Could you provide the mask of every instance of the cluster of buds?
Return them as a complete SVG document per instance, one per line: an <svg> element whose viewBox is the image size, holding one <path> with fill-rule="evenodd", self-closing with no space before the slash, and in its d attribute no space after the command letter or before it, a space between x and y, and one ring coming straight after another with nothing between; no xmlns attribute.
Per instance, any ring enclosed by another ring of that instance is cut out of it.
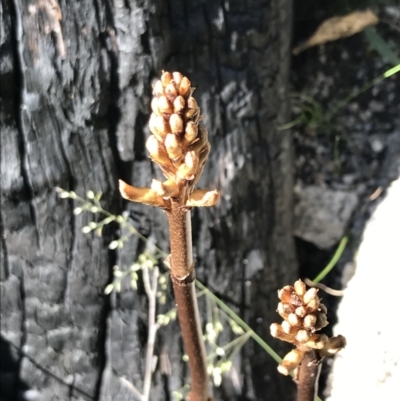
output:
<svg viewBox="0 0 400 401"><path fill-rule="evenodd" d="M216 190L212 191L202 190L194 190L194 186L198 180L202 172L210 150L207 130L199 124L201 118L199 106L192 95L194 90L189 79L178 72L163 72L161 78L153 86L153 98L151 104L152 112L149 127L152 134L146 142L146 147L152 160L160 167L166 179L163 183L154 179L150 188L135 188L120 180L120 190L123 197L129 200L160 207L169 210L171 199L179 201L180 205L188 207L197 206L214 206L219 198L219 194Z"/></svg>
<svg viewBox="0 0 400 401"><path fill-rule="evenodd" d="M319 289L313 288L307 289L305 283L299 280L294 283L294 286L286 286L278 291L278 296L280 300L277 311L284 320L281 324L273 323L270 328L272 336L284 341L294 344L296 348L289 352L283 359L278 368L280 373L287 375L294 371L299 365L307 352L315 350L320 358L326 356L335 354L346 345L345 337L341 336L330 338L323 334L317 334L316 332L328 324L326 315L327 311L326 307L321 302L317 294Z"/></svg>

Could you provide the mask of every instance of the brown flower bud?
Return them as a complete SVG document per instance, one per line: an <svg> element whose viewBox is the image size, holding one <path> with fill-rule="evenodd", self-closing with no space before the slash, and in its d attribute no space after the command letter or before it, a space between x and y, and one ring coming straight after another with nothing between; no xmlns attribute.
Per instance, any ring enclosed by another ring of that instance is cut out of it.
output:
<svg viewBox="0 0 400 401"><path fill-rule="evenodd" d="M198 162L198 158L197 154L193 151L189 151L191 152L187 152L185 156L185 163L188 167L197 168Z"/></svg>
<svg viewBox="0 0 400 401"><path fill-rule="evenodd" d="M207 149L210 146L208 140L208 134L207 130L203 127L202 126L198 126L198 140L193 142L190 146L189 148L191 151L195 151L198 155L199 154L203 151L203 148Z"/></svg>
<svg viewBox="0 0 400 401"><path fill-rule="evenodd" d="M186 103L184 98L181 96L177 96L174 100L173 105L174 109L174 113L178 113L182 111L184 108Z"/></svg>
<svg viewBox="0 0 400 401"><path fill-rule="evenodd" d="M165 139L165 147L168 154L171 160L175 160L179 159L182 155L182 149L180 145L179 141L175 135L173 134L167 134L166 138Z"/></svg>
<svg viewBox="0 0 400 401"><path fill-rule="evenodd" d="M278 323L272 323L270 327L271 336L276 337L281 333L283 333L283 331L281 327Z"/></svg>
<svg viewBox="0 0 400 401"><path fill-rule="evenodd" d="M288 375L294 370L296 369L301 362L304 357L305 353L297 349L295 349L286 354L286 355L278 366L278 370L281 374Z"/></svg>
<svg viewBox="0 0 400 401"><path fill-rule="evenodd" d="M292 334L293 333L293 329L291 324L286 320L284 320L281 325L282 329L283 329L284 333L288 334Z"/></svg>
<svg viewBox="0 0 400 401"><path fill-rule="evenodd" d="M189 92L191 85L191 83L187 77L183 77L180 83L179 88L179 94L183 96L184 96Z"/></svg>
<svg viewBox="0 0 400 401"><path fill-rule="evenodd" d="M192 109L188 109L184 112L184 116L186 120L190 120L191 119L197 122L198 122L196 112L197 111Z"/></svg>
<svg viewBox="0 0 400 401"><path fill-rule="evenodd" d="M296 315L302 318L304 318L305 317L307 312L305 307L304 306L300 306L295 309L295 311Z"/></svg>
<svg viewBox="0 0 400 401"><path fill-rule="evenodd" d="M325 314L321 313L317 313L316 316L315 330L319 330L324 327L328 325L329 323Z"/></svg>
<svg viewBox="0 0 400 401"><path fill-rule="evenodd" d="M169 97L174 99L177 95L178 97L178 90L174 82L171 82L166 86L165 91L166 95Z"/></svg>
<svg viewBox="0 0 400 401"><path fill-rule="evenodd" d="M196 100L194 97L189 97L189 98L187 102L188 104L188 108L191 109L197 109L199 108Z"/></svg>
<svg viewBox="0 0 400 401"><path fill-rule="evenodd" d="M158 108L161 113L171 113L173 112L173 108L171 104L168 100L166 96L160 96L158 99Z"/></svg>
<svg viewBox="0 0 400 401"><path fill-rule="evenodd" d="M168 165L172 163L171 162L165 148L163 144L157 140L157 138L153 135L152 135L147 139L146 143L146 147L149 153L152 160L158 164L164 165Z"/></svg>
<svg viewBox="0 0 400 401"><path fill-rule="evenodd" d="M303 300L304 304L308 304L311 300L314 300L317 296L318 289L316 288L310 288L304 295Z"/></svg>
<svg viewBox="0 0 400 401"><path fill-rule="evenodd" d="M326 335L322 334L314 334L310 336L310 338L305 345L314 349L322 349L328 343L329 339Z"/></svg>
<svg viewBox="0 0 400 401"><path fill-rule="evenodd" d="M172 73L173 79L177 85L179 87L183 78L183 75L179 72L174 72Z"/></svg>
<svg viewBox="0 0 400 401"><path fill-rule="evenodd" d="M150 118L149 125L150 130L156 137L159 141L163 141L163 140L170 131L170 129L169 125L162 116L157 116L156 114L152 114Z"/></svg>
<svg viewBox="0 0 400 401"><path fill-rule="evenodd" d="M195 152L191 151L185 155L185 159L184 163L180 166L179 167L177 172L177 176L179 179L192 180L196 171L198 167L198 161L199 161L198 157Z"/></svg>
<svg viewBox="0 0 400 401"><path fill-rule="evenodd" d="M285 333L280 325L276 323L272 323L270 327L270 331L272 336L281 340L284 341L288 342L293 343L294 337Z"/></svg>
<svg viewBox="0 0 400 401"><path fill-rule="evenodd" d="M315 298L308 303L306 307L307 314L310 314L316 311L318 311L317 310L319 306L319 301L318 297L316 298Z"/></svg>
<svg viewBox="0 0 400 401"><path fill-rule="evenodd" d="M183 131L183 121L181 117L177 114L172 114L170 117L169 122L171 129L171 131L172 133L177 135L182 133Z"/></svg>
<svg viewBox="0 0 400 401"><path fill-rule="evenodd" d="M320 302L318 310L322 313L327 314L327 309L325 305L321 303Z"/></svg>
<svg viewBox="0 0 400 401"><path fill-rule="evenodd" d="M198 125L192 121L189 121L186 125L184 138L184 142L186 146L191 144L197 137L198 133Z"/></svg>
<svg viewBox="0 0 400 401"><path fill-rule="evenodd" d="M198 114L200 110L195 99L193 97L189 97L188 101L187 102L188 108L185 113L185 117L188 119L194 119L197 121Z"/></svg>
<svg viewBox="0 0 400 401"><path fill-rule="evenodd" d="M301 319L294 313L290 313L287 319L291 326L300 326L302 323L302 319Z"/></svg>
<svg viewBox="0 0 400 401"><path fill-rule="evenodd" d="M158 98L156 97L154 97L151 102L151 108L154 114L155 113L157 115L161 115L161 112L159 111L158 104Z"/></svg>
<svg viewBox="0 0 400 401"><path fill-rule="evenodd" d="M154 135L150 135L146 142L146 147L151 156L153 154L158 154L159 150L160 143Z"/></svg>
<svg viewBox="0 0 400 401"><path fill-rule="evenodd" d="M299 329L295 337L298 342L303 343L307 342L309 340L310 336L307 330L301 329Z"/></svg>
<svg viewBox="0 0 400 401"><path fill-rule="evenodd" d="M164 87L161 81L162 80L157 80L155 84L154 85L153 90L153 94L156 96L160 96L165 94Z"/></svg>
<svg viewBox="0 0 400 401"><path fill-rule="evenodd" d="M280 315L282 318L287 319L288 315L294 311L294 308L289 304L281 302L279 302L277 311Z"/></svg>
<svg viewBox="0 0 400 401"><path fill-rule="evenodd" d="M305 328L310 328L314 326L317 320L316 316L314 315L308 315L304 317L304 319L303 324Z"/></svg>
<svg viewBox="0 0 400 401"><path fill-rule="evenodd" d="M298 307L298 306L302 306L303 302L301 298L299 297L295 291L293 291L291 295L291 298L290 302L293 306Z"/></svg>
<svg viewBox="0 0 400 401"><path fill-rule="evenodd" d="M282 288L283 289L278 290L278 297L281 301L285 303L289 303L291 298L291 295L293 291L293 287L288 285Z"/></svg>
<svg viewBox="0 0 400 401"><path fill-rule="evenodd" d="M306 284L300 280L297 280L294 284L294 289L298 295L302 297L306 292Z"/></svg>
<svg viewBox="0 0 400 401"><path fill-rule="evenodd" d="M169 72L163 71L162 75L161 76L162 85L167 86L173 78L171 73Z"/></svg>

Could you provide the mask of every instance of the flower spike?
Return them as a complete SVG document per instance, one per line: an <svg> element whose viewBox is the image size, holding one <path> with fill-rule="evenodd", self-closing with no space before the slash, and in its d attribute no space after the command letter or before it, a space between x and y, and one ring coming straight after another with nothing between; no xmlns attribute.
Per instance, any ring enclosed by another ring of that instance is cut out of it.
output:
<svg viewBox="0 0 400 401"><path fill-rule="evenodd" d="M178 72L163 72L160 79L153 86L153 98L151 102L152 112L149 123L149 127L152 134L147 140L146 145L150 159L158 165L166 178L164 183L153 182L151 188L135 188L123 182L120 185L121 195L126 199L132 201L160 207L167 210L171 208L171 201L179 202L181 206L192 207L214 206L220 197L218 191L198 190L194 191L194 186L199 179L210 151L210 145L206 129L198 123L201 119L199 106L192 95L194 90L189 79Z"/></svg>
<svg viewBox="0 0 400 401"><path fill-rule="evenodd" d="M281 324L273 323L270 328L272 336L286 342L294 344L296 348L288 353L278 367L280 373L287 375L294 371L300 364L306 354L312 351L317 351L319 358L335 354L346 345L345 337L341 336L330 338L323 334L316 334L315 332L328 325L326 315L327 309L321 302L318 296L318 289L314 288L306 289L305 283L298 279L292 287L288 285L277 291L280 300L277 311L284 320Z"/></svg>

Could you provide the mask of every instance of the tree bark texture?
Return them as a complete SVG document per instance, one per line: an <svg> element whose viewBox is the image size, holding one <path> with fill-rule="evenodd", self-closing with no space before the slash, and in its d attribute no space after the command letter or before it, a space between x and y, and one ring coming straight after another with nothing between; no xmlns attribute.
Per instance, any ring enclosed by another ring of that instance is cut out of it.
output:
<svg viewBox="0 0 400 401"><path fill-rule="evenodd" d="M152 177L162 175L150 164L144 144L149 132L146 124L150 113L151 82L163 69L185 73L197 88L195 95L205 117L203 122L209 132L212 152L199 186L219 189L223 195L218 207L193 212L193 238L197 277L246 319L262 337L279 350L279 345L269 338L269 326L275 317L276 289L295 280L296 268L291 228L292 212L292 145L290 133L276 131L276 125L287 121L287 97L291 11L291 0L206 1L98 0L89 1L55 0L2 0L0 4L1 196L1 345L8 362L2 362L0 377L6 400L21 400L26 390L38 400L131 400L136 399L120 377L125 377L141 391L147 327L147 302L143 289L132 291L127 283L119 294L103 295L104 288L112 279L113 266L128 267L144 247L135 236L118 252L108 250L107 245L121 234L116 226L107 227L102 237L82 234L81 228L96 216L72 214L76 201L59 199L53 188L60 187L84 195L87 190L102 191L104 208L118 214L127 209L137 229L145 236L154 238L159 247L168 251L167 217L159 210L122 202L117 190L118 177L136 186L149 186ZM224 377L222 388L216 391L215 399L247 399L290 400L293 394L288 379L278 376L275 362L254 343L249 343L234 364L240 384L232 385L231 374ZM171 391L180 388L186 380L187 366L181 361L182 345L176 323L159 331L155 355L170 362L157 364L152 387L151 400L170 400ZM165 311L174 304L170 299Z"/></svg>

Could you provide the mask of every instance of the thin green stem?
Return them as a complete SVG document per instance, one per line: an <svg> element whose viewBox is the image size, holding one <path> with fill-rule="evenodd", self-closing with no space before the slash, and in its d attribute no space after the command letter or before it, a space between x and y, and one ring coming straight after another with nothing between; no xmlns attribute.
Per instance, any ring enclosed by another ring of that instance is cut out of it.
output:
<svg viewBox="0 0 400 401"><path fill-rule="evenodd" d="M148 401L150 397L150 393L152 380L153 365L154 349L156 336L159 326L156 321L157 288L159 273L158 267L153 267L151 279L149 273L149 268L145 265L142 270L143 274L143 282L149 303L148 326L148 334L146 350L145 367L145 373L143 383L143 401Z"/></svg>
<svg viewBox="0 0 400 401"><path fill-rule="evenodd" d="M339 244L338 248L336 249L335 253L332 258L324 269L312 280L315 284L319 282L326 277L327 274L331 271L338 261L342 255L348 242L348 237L346 236L344 237L343 237Z"/></svg>
<svg viewBox="0 0 400 401"><path fill-rule="evenodd" d="M208 288L203 285L200 281L196 280L196 285L201 289L207 293L207 296L211 298L226 314L246 331L247 331L252 338L279 364L282 361L281 357L249 326L230 308L221 300L211 292Z"/></svg>
<svg viewBox="0 0 400 401"><path fill-rule="evenodd" d="M237 346L235 345L239 345L239 349L245 344L250 336L250 333L246 332L241 335L237 337L233 340L223 346L218 348L222 349L226 352L227 351L231 348ZM217 352L216 352L209 354L206 359L212 359L217 356L218 356Z"/></svg>
<svg viewBox="0 0 400 401"><path fill-rule="evenodd" d="M294 127L295 126L302 122L304 119L303 113L296 118L290 122L283 124L277 126L277 130L280 131L287 130Z"/></svg>
<svg viewBox="0 0 400 401"><path fill-rule="evenodd" d="M330 121L334 115L346 105L355 98L375 85L387 78L399 72L400 72L400 64L398 64L370 82L361 87L361 89L352 91L349 95L342 100L337 103L332 109L330 113L328 113L326 117L326 121Z"/></svg>

